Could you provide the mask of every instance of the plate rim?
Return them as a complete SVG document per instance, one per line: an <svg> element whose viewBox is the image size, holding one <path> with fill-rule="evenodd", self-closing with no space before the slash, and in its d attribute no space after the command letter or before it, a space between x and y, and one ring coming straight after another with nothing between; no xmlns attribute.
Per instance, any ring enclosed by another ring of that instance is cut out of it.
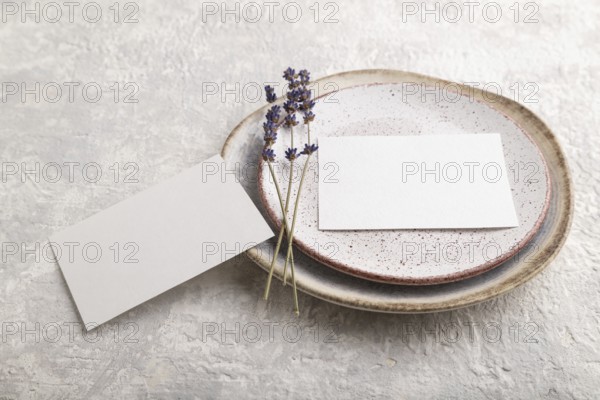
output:
<svg viewBox="0 0 600 400"><path fill-rule="evenodd" d="M571 174L565 154L556 137L546 124L533 112L515 101L495 93L489 92L476 88L469 87L470 91L481 97L485 91L487 99L492 98L512 113L508 116L519 126L519 122L512 117L518 115L529 120L537 129L539 136L546 140L546 143L539 143L530 137L538 146L539 151L544 155L542 144L553 150L561 185L557 186L553 181L551 187L557 189L557 213L552 231L545 242L545 246L535 258L536 262L532 262L488 287L472 289L471 293L461 293L449 299L425 302L407 302L402 299L389 301L374 300L342 295L338 292L328 291L326 286L308 285L301 279L297 279L297 289L320 299L348 307L365 310L395 313L416 313L441 311L459 308L482 302L507 292L528 281L542 271L554 260L567 239L572 223L574 206ZM406 80L408 78L464 86L455 82L408 71L385 69L361 69L329 75L319 79L316 83L330 82L334 79L339 81L367 79L371 77L384 75ZM247 116L235 126L223 144L221 155L225 158L235 137L250 120L265 112L269 105L265 105ZM261 268L268 271L270 267L270 261L264 259L257 248L252 248L244 253ZM283 275L276 270L274 274L280 281ZM549 170L548 160L544 160ZM362 82L355 85L365 84Z"/></svg>

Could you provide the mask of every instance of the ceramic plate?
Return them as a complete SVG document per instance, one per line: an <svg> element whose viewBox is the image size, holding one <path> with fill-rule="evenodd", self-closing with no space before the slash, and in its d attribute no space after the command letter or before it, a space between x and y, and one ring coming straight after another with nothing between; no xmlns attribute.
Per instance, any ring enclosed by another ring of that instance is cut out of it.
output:
<svg viewBox="0 0 600 400"><path fill-rule="evenodd" d="M564 242L572 219L572 202L571 181L563 153L553 134L537 116L517 103L506 98L431 77L406 72L385 70L368 70L344 73L323 78L317 83L321 88L332 87L342 93L344 89L357 86L408 83L416 83L430 86L449 85L461 90L470 91L474 100L487 103L528 134L539 150L546 162L549 185L552 189L548 202L546 216L528 244L493 269L473 277L450 283L421 286L394 285L375 282L355 277L331 268L300 252L296 252L296 276L299 289L309 294L335 303L357 308L389 312L425 312L456 308L483 301L513 288L530 279L545 267L555 256ZM240 180L257 206L262 207L263 214L268 218L268 213L261 203L256 176L248 166L257 164L262 141L260 126L266 106L249 116L234 129L225 143L222 154L225 159L239 167ZM273 239L245 252L249 257L264 269L268 270L275 243ZM278 257L275 276L282 279L283 256Z"/></svg>
<svg viewBox="0 0 600 400"><path fill-rule="evenodd" d="M323 166L320 178L317 158L312 157L308 176L305 180L293 242L300 250L324 264L362 278L388 283L405 284L436 284L467 278L489 270L515 254L526 244L540 227L547 210L551 187L545 162L537 146L526 131L504 113L495 108L493 101L478 101L472 95L474 91L460 93L455 85L423 87L416 83L402 82L389 83L372 82L341 89L332 96L322 96L315 107L316 120L311 126L311 137L318 142L321 136L427 135L463 133L501 133L514 203L520 223L518 227L501 229L394 230L324 231L318 229L318 180L331 181L335 179L336 165ZM259 166L259 190L264 208L273 224L279 228L282 219L279 201L269 172L262 162ZM278 179L283 193L288 190L289 162L281 157L289 144L289 131L282 131L276 146ZM306 136L301 124L295 128L296 141L302 143ZM295 177L299 177L304 159L296 161ZM294 197L298 184L297 179L292 185ZM482 169L473 168L472 174L483 173ZM255 129L260 132L262 121L258 121ZM287 220L292 221L292 206ZM368 162L367 158L355 162Z"/></svg>

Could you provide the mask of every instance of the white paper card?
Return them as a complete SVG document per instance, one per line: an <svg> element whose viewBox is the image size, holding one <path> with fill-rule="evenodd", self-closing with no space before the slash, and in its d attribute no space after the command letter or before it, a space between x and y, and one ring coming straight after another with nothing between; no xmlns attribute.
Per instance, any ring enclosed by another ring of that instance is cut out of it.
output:
<svg viewBox="0 0 600 400"><path fill-rule="evenodd" d="M518 223L499 134L465 134L459 135L378 136L362 137L319 137L319 230L332 230L483 228L516 227Z"/></svg>
<svg viewBox="0 0 600 400"><path fill-rule="evenodd" d="M61 269L85 325L101 324L134 307L198 275L273 236L272 231L221 157L217 155L208 160L103 211L61 232L53 235L50 239Z"/></svg>

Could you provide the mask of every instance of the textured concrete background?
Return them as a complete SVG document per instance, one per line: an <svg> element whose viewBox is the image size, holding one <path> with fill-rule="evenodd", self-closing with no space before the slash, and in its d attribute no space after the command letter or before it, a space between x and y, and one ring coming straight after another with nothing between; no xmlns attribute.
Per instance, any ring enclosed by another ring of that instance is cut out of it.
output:
<svg viewBox="0 0 600 400"><path fill-rule="evenodd" d="M563 399L600 397L598 240L600 235L598 208L599 164L591 160L598 149L600 58L600 3L595 0L520 2L517 23L513 1L495 3L503 16L494 24L495 8L475 7L471 23L467 7L456 23L456 9L440 7L440 23L431 15L422 23L422 6L404 21L401 1L297 2L303 17L294 23L296 6L274 5L273 22L269 21L267 4L261 3L262 19L253 24L256 9L241 6L239 23L234 13L221 22L222 4L195 2L178 1L119 3L119 23L109 2L101 2L102 18L94 24L82 18L83 1L74 11L72 23L64 4L60 21L51 24L44 19L56 19L56 9L40 6L40 23L27 14L25 21L4 1L0 26L0 77L4 86L0 114L0 158L4 170L0 193L0 241L4 244L0 269L0 318L3 323L0 347L0 399L117 398L415 398L536 398ZM266 275L245 259L233 260L133 310L86 336L57 265L41 253L48 234L77 222L218 152L228 132L248 113L259 107L254 90L258 83L273 81L288 64L308 68L317 76L364 67L404 69L462 82L491 83L537 112L556 133L569 158L576 187L576 213L572 232L562 253L545 272L513 292L477 306L451 312L416 316L386 315L346 309L300 294L301 317L291 318L291 293L276 285L268 305L259 299ZM39 81L41 96L15 94L11 81L33 90ZM72 175L66 167L57 183L50 163L74 163ZM46 167L45 174L21 176L23 161L26 168ZM92 161L104 173L94 184L94 169L81 169ZM81 82L70 101L66 82ZM103 87L102 98L94 104L94 82ZM48 82L55 82L63 88L62 98L53 103L57 90ZM138 7L137 23L122 23ZM93 5L86 9L88 19L96 17Z"/></svg>

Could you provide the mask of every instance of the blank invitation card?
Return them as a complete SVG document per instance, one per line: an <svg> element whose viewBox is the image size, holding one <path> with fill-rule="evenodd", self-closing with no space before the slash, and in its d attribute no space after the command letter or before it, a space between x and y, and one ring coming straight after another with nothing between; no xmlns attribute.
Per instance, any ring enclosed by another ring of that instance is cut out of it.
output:
<svg viewBox="0 0 600 400"><path fill-rule="evenodd" d="M273 236L272 232L232 172L232 167L228 169L221 157L217 155L204 162L99 213L61 232L51 236L50 241L61 269L84 323L89 324L100 324L198 275Z"/></svg>
<svg viewBox="0 0 600 400"><path fill-rule="evenodd" d="M467 228L502 228L519 226L512 197L500 134L465 134L453 135L319 137L319 229L326 230L424 229Z"/></svg>

